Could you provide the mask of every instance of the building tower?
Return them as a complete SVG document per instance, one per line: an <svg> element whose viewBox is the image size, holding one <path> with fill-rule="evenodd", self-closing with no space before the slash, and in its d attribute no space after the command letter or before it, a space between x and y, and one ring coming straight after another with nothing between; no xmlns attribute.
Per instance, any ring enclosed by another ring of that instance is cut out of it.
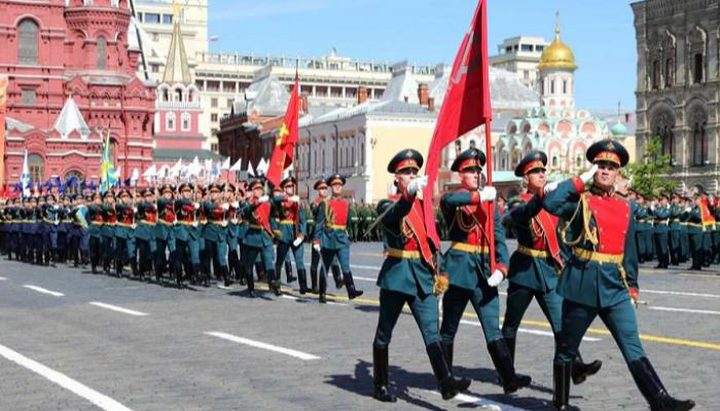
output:
<svg viewBox="0 0 720 411"><path fill-rule="evenodd" d="M577 68L572 50L560 39L559 11L556 16L555 39L542 53L538 67L539 71L538 87L542 105L546 107L546 114L551 117L563 117L568 118L573 117L575 105L574 90L574 72Z"/></svg>
<svg viewBox="0 0 720 411"><path fill-rule="evenodd" d="M202 111L199 93L191 77L181 27L181 7L173 1L173 30L162 80L157 89L155 123L155 150L161 149L163 159L180 158L189 150L202 150L206 139L199 131L199 117Z"/></svg>

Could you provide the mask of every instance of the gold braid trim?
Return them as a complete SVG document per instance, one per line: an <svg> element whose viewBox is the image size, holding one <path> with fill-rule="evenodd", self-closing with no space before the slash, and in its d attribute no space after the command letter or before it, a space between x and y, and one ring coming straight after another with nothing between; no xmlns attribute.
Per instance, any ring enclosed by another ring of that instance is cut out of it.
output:
<svg viewBox="0 0 720 411"><path fill-rule="evenodd" d="M572 216L563 226L560 230L561 241L568 246L574 246L585 240L589 241L593 246L594 250L598 244L597 227L590 227L590 220L592 216L586 194L582 193L580 196L580 200L576 209ZM574 240L567 240L567 231L578 215L578 213L582 208L583 228L583 232Z"/></svg>

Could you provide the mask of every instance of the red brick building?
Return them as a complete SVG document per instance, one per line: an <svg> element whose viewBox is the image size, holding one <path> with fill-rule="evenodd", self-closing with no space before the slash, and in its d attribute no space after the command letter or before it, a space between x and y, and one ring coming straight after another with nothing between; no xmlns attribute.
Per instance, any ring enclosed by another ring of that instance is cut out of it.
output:
<svg viewBox="0 0 720 411"><path fill-rule="evenodd" d="M24 149L28 150L33 181L44 181L54 175L64 178L73 174L97 181L99 175L102 135L109 126L115 165L122 167L123 178L128 177L132 169L138 168L141 172L151 164L153 151L153 125L155 105L155 91L152 84L139 79L135 74L141 53L127 0L68 0L51 0L40 2L17 0L0 0L0 74L8 75L5 168L5 183L16 183L21 173Z"/></svg>

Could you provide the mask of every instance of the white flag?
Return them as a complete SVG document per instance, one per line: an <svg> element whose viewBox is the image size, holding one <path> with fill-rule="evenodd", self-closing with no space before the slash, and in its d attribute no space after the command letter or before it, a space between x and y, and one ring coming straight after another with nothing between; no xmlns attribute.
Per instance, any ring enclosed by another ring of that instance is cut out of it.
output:
<svg viewBox="0 0 720 411"><path fill-rule="evenodd" d="M255 177L255 172L253 169L251 161L248 162L247 174L248 176L252 176Z"/></svg>
<svg viewBox="0 0 720 411"><path fill-rule="evenodd" d="M231 166L230 161L230 157L227 157L222 163L220 166L220 170L222 171L225 170L229 170Z"/></svg>
<svg viewBox="0 0 720 411"><path fill-rule="evenodd" d="M261 159L257 166L256 167L256 171L261 175L265 175L267 170L267 166L266 162L264 158L261 158Z"/></svg>
<svg viewBox="0 0 720 411"><path fill-rule="evenodd" d="M159 169L156 175L157 178L162 179L166 178L169 168L166 164Z"/></svg>
<svg viewBox="0 0 720 411"><path fill-rule="evenodd" d="M24 197L29 197L31 194L30 188L31 182L31 178L29 170L28 161L28 153L26 149L24 153L23 167L21 176L20 180L22 187L22 192Z"/></svg>
<svg viewBox="0 0 720 411"><path fill-rule="evenodd" d="M229 171L241 171L241 165L242 159L240 158L230 167Z"/></svg>
<svg viewBox="0 0 720 411"><path fill-rule="evenodd" d="M155 163L154 165L153 163L143 174L144 179L149 182L153 178L154 178L157 172Z"/></svg>
<svg viewBox="0 0 720 411"><path fill-rule="evenodd" d="M201 166L199 160L197 156L195 156L195 157L189 168L188 172L189 176L199 176L201 171Z"/></svg>
<svg viewBox="0 0 720 411"><path fill-rule="evenodd" d="M134 185L136 184L140 177L139 169L138 168L134 168L131 175L130 180L131 178L131 184Z"/></svg>
<svg viewBox="0 0 720 411"><path fill-rule="evenodd" d="M174 179L178 177L182 168L182 159L180 158L177 162L169 171L169 177Z"/></svg>
<svg viewBox="0 0 720 411"><path fill-rule="evenodd" d="M206 174L209 175L210 175L213 167L213 163L212 159L207 159L205 160L204 161L204 169Z"/></svg>

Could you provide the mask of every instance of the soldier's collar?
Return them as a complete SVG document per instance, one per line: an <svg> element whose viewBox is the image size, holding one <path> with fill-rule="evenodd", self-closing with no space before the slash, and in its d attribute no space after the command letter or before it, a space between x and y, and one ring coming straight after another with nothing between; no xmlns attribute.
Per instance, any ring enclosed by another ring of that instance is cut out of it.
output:
<svg viewBox="0 0 720 411"><path fill-rule="evenodd" d="M590 187L590 192L593 194L603 196L612 196L616 193L614 187L610 187L609 189L605 189L594 184Z"/></svg>

